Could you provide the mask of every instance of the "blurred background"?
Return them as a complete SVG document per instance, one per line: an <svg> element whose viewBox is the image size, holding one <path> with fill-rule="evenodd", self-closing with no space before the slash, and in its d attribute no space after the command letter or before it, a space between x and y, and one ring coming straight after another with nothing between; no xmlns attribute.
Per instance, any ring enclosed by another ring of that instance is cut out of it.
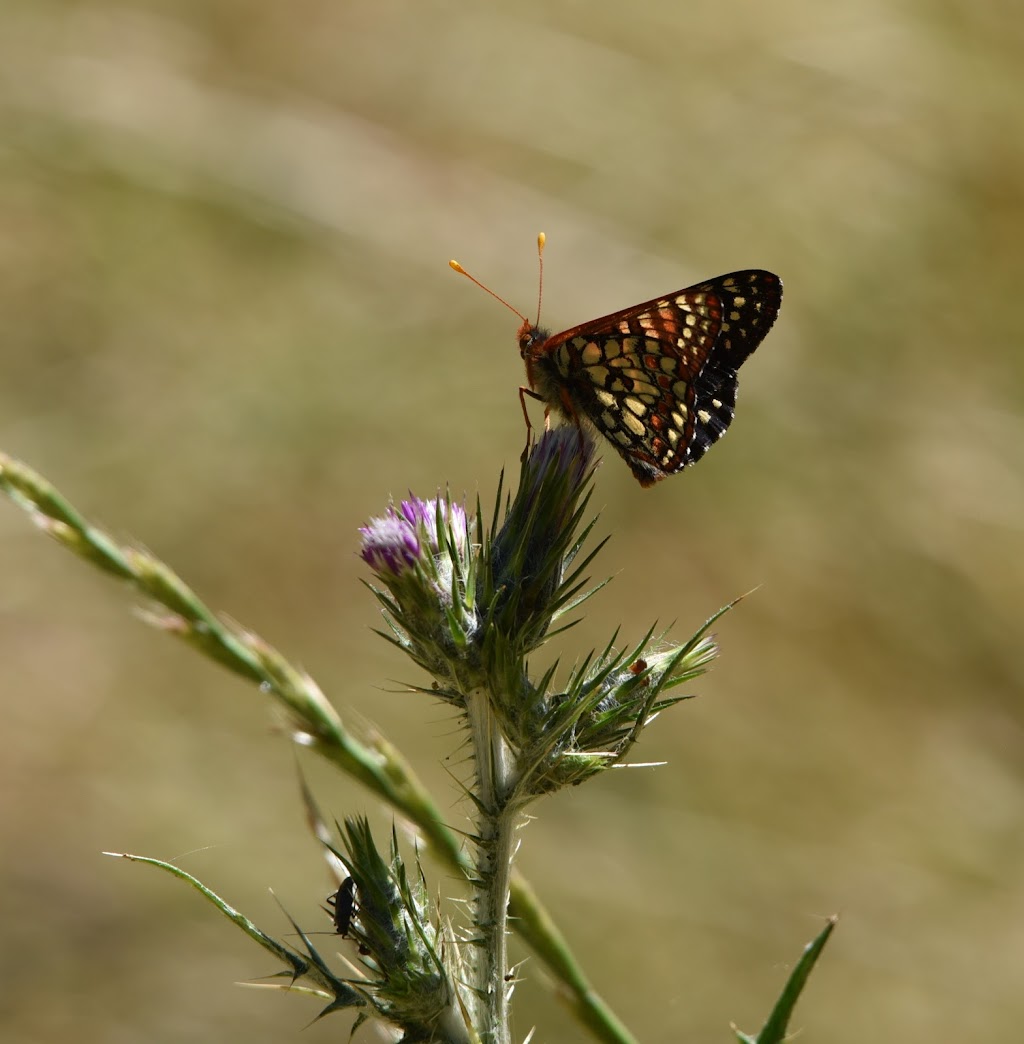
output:
<svg viewBox="0 0 1024 1044"><path fill-rule="evenodd" d="M617 576L551 657L603 644L619 623L630 642L658 619L685 636L724 601L759 588L717 627L724 655L696 693L645 735L638 758L665 766L613 774L538 804L519 861L611 1005L643 1042L724 1040L760 1025L801 947L834 911L843 918L797 1013L806 1041L1013 1040L1024 1017L1024 721L1021 623L1024 610L1024 308L1024 22L994 0L910 3L525 2L509 6L387 0L323 3L2 0L0 33L0 449L36 466L93 519L164 557L209 603L258 632L311 672L354 729L372 724L404 749L459 827L467 809L442 762L459 740L451 714L426 698L392 691L422 678L384 641L356 552L359 526L395 497L446 487L490 508L500 467L516 470L524 437L515 318L446 267L452 255L529 315L536 299L535 233L547 232L544 322L556 330L734 268L769 267L787 286L779 324L744 369L733 429L698 467L644 492L613 453L597 473L598 533L613 536L594 573ZM313 1003L232 985L276 970L269 960L178 881L98 854L112 848L176 860L273 933L289 930L268 888L310 929L330 927L319 906L331 885L303 822L292 754L268 698L136 620L132 594L73 559L0 502L0 1037L13 1042L346 1040L350 1021L340 1014L309 1027ZM548 991L536 960L516 996L515 1032L545 1041L587 1039ZM320 801L332 817L366 811L384 836L391 816L355 785L307 762ZM427 860L432 888L452 894L455 882Z"/></svg>

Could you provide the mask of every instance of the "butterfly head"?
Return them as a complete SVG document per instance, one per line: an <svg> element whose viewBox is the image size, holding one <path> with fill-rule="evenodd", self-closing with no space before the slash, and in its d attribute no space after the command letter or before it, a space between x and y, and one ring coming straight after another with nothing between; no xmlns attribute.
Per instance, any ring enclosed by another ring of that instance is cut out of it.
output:
<svg viewBox="0 0 1024 1044"><path fill-rule="evenodd" d="M531 354L531 350L547 341L550 335L548 331L541 328L528 320L524 320L517 332L517 339L521 356L525 359Z"/></svg>

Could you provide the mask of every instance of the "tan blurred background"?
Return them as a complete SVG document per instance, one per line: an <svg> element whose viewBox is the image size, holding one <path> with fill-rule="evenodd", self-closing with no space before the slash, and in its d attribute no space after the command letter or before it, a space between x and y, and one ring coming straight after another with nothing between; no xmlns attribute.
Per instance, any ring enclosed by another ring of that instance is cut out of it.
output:
<svg viewBox="0 0 1024 1044"><path fill-rule="evenodd" d="M1015 1040L1024 1016L1024 713L1022 698L1024 383L1024 20L1007 3L698 3L180 2L69 3L2 0L0 14L0 448L37 466L90 516L168 559L207 600L304 663L354 727L370 720L406 750L457 824L464 810L442 760L457 741L451 715L426 699L386 691L419 676L370 630L378 620L355 553L358 526L395 496L449 486L489 505L502 464L515 466L523 438L514 317L446 268L453 255L527 313L535 307L535 232L548 233L544 321L557 329L733 268L768 266L787 284L780 323L743 373L732 433L693 471L643 492L614 455L599 470L595 500L612 540L596 572L618 574L560 653L602 643L620 622L631 641L657 618L685 634L722 602L761 585L718 629L724 656L699 693L647 733L639 755L665 767L611 775L538 805L520 859L603 993L643 1042L730 1040L729 1021L756 1030L801 947L835 910L844 918L797 1015L807 1041ZM344 1040L345 1015L306 1028L313 1004L232 986L275 967L178 881L98 855L111 848L175 859L270 930L287 931L268 888L309 928L324 928L325 870L303 827L292 758L266 698L133 619L133 597L41 537L15 508L0 502L0 1039L15 1042ZM516 999L516 1035L538 1024L540 1041L586 1039L541 985L535 960ZM366 810L384 832L391 818L361 790L310 764L320 800L334 816ZM428 863L432 885L451 892L451 880Z"/></svg>

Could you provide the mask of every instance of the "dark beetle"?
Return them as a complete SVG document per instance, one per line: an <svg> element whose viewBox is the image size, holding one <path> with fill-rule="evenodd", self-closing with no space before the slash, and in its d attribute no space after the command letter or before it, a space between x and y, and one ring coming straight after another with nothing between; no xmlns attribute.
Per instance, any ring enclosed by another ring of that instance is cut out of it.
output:
<svg viewBox="0 0 1024 1044"><path fill-rule="evenodd" d="M354 910L355 880L349 875L341 885L335 894L328 897L326 901L332 910L328 911L332 918L338 935L347 939Z"/></svg>

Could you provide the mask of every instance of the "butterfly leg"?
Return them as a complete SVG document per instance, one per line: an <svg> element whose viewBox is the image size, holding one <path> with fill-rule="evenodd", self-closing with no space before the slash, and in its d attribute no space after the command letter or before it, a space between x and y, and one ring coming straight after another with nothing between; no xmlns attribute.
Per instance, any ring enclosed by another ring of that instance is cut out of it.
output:
<svg viewBox="0 0 1024 1044"><path fill-rule="evenodd" d="M525 400L526 396L536 399L540 401L544 401L543 397L532 389L525 386L520 386L519 391L519 396L522 410L527 430L526 442L521 457L521 461L524 461L528 455L533 442L533 427L528 414ZM547 407L545 409L545 431L549 426L549 411Z"/></svg>

